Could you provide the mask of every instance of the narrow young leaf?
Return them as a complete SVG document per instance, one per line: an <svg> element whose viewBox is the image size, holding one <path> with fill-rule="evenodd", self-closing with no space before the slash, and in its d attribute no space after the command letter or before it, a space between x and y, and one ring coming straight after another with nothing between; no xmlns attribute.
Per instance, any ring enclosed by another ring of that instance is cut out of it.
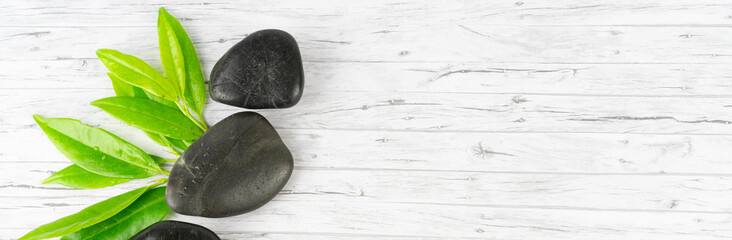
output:
<svg viewBox="0 0 732 240"><path fill-rule="evenodd" d="M158 34L160 55L166 76L170 82L177 85L181 93L185 93L186 79L186 75L185 62L182 50L176 35L171 26L167 18L163 15L164 9L160 8L158 20Z"/></svg>
<svg viewBox="0 0 732 240"><path fill-rule="evenodd" d="M79 189L91 189L102 188L115 185L129 181L131 178L120 178L104 176L90 172L82 168L75 164L73 164L57 172L45 179L42 183L47 184L53 183Z"/></svg>
<svg viewBox="0 0 732 240"><path fill-rule="evenodd" d="M204 106L206 90L205 89L205 84L199 60L191 40L178 20L167 12L164 8L160 8L159 13L159 17L164 16L175 34L181 49L182 50L185 63L186 84L184 93L184 99L189 107L190 106L199 116Z"/></svg>
<svg viewBox="0 0 732 240"><path fill-rule="evenodd" d="M201 129L178 110L147 99L128 97L110 97L93 101L91 105L98 107L107 112L116 118L130 125L143 130L156 133L176 139L195 139L202 134Z"/></svg>
<svg viewBox="0 0 732 240"><path fill-rule="evenodd" d="M44 239L66 235L96 224L113 216L121 211L131 204L143 194L147 191L149 187L142 187L100 202L84 209L79 212L38 227L20 238L18 240Z"/></svg>
<svg viewBox="0 0 732 240"><path fill-rule="evenodd" d="M160 187L151 190L142 195L125 209L108 219L99 223L81 230L61 238L63 240L111 239L128 239L149 226L162 220L170 211L165 201L165 187Z"/></svg>
<svg viewBox="0 0 732 240"><path fill-rule="evenodd" d="M96 52L98 57L111 73L119 79L128 83L146 90L151 93L170 101L177 101L178 96L177 85L171 85L169 81L161 74L142 60L133 56L125 54L115 50L105 49L100 49Z"/></svg>
<svg viewBox="0 0 732 240"><path fill-rule="evenodd" d="M38 115L34 115L35 120L51 141L62 154L82 168L91 172L104 176L126 178L145 178L162 172L159 166L143 150L104 130L86 125L77 120L64 118L45 118Z"/></svg>

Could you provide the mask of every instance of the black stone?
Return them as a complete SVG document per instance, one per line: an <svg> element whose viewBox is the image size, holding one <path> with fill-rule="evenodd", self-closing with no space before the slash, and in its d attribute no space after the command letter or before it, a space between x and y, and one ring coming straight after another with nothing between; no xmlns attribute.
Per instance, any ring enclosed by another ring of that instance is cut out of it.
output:
<svg viewBox="0 0 732 240"><path fill-rule="evenodd" d="M213 100L226 104L250 109L287 108L293 106L299 101L302 95L304 83L304 75L301 57L297 43L291 35L281 30L269 29L254 32L228 50L215 65L212 71L210 79L210 92Z"/></svg>
<svg viewBox="0 0 732 240"><path fill-rule="evenodd" d="M208 217L226 217L248 212L260 207L272 199L285 185L293 170L293 157L272 125L260 114L253 112L239 112L228 117L213 126L191 145L175 163L170 174L166 192L166 201L172 210L181 214Z"/></svg>
<svg viewBox="0 0 732 240"><path fill-rule="evenodd" d="M220 238L212 231L202 226L185 222L173 221L162 221L148 227L131 238L131 240L220 240Z"/></svg>

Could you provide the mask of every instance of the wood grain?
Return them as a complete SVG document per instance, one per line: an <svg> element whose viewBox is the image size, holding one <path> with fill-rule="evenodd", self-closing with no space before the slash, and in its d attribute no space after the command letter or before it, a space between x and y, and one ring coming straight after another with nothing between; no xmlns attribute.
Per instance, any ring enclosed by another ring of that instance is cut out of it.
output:
<svg viewBox="0 0 732 240"><path fill-rule="evenodd" d="M507 173L464 171L433 171L402 169L395 170L355 169L338 169L299 167L288 184L275 201L325 201L343 203L414 203L437 206L448 205L497 207L508 208L597 210L602 211L615 210L619 211L698 212L723 213L732 207L728 199L732 196L732 192L724 191L732 182L732 176L719 176L701 175L693 176L673 174L624 174L534 173ZM23 211L26 207L47 208L73 201L75 205L86 206L122 191L132 190L147 181L136 181L113 188L85 191L52 184L44 185L39 184L51 171L44 169L60 169L70 164L66 163L40 164L11 163L0 165L0 167L16 169L10 176L14 179L0 183L3 194L2 199L9 202L2 209ZM29 193L33 193L32 198L27 197Z"/></svg>
<svg viewBox="0 0 732 240"><path fill-rule="evenodd" d="M313 93L305 92L300 104L285 111L277 110L265 110L259 111L279 128L316 129L343 129L376 130L478 132L576 132L599 133L673 133L696 134L731 134L732 97L653 97L538 95L429 93L355 92ZM0 99L8 109L12 109L16 114L0 117L0 124L13 129L34 124L30 116L35 113L50 117L68 117L70 111L77 118L114 124L120 123L98 109L87 105L91 101L112 95L111 89L100 90L92 89L65 90L59 95L60 90L42 89L13 89L0 91ZM210 122L217 122L239 109L213 102L204 109ZM40 94L48 97L37 99L23 97L32 94Z"/></svg>
<svg viewBox="0 0 732 240"><path fill-rule="evenodd" d="M280 129L279 133L294 155L296 166L304 168L327 169L343 169L372 171L387 170L403 170L488 173L536 173L615 174L673 174L729 176L732 171L732 163L722 156L732 155L732 136L721 135L613 134L579 133L487 133L380 131L301 129ZM7 139L24 139L24 141L9 141L0 146L4 163L68 163L34 124L29 122L28 128L2 133ZM169 156L139 131L127 126L110 127L105 123L104 128L141 147L148 152L164 156ZM48 171L60 170L49 167Z"/></svg>
<svg viewBox="0 0 732 240"><path fill-rule="evenodd" d="M612 26L500 26L488 25L483 22L461 24L448 22L436 24L418 22L386 34L378 33L385 30L383 26L366 26L350 24L339 30L313 27L284 28L298 40L304 62L424 62L447 61L507 63L732 63L732 43L726 41L732 30L728 27L674 27ZM102 48L110 48L134 55L148 61L159 59L156 38L156 29L152 27L63 27L59 28L37 27L4 27L0 39L4 47L0 52L6 59L21 60L39 60L95 58L95 50ZM202 61L215 61L229 48L248 34L262 28L253 22L249 22L250 27L224 27L188 28Z"/></svg>
<svg viewBox="0 0 732 240"><path fill-rule="evenodd" d="M175 215L176 219L197 223L208 227L217 232L230 232L234 229L244 235L231 234L230 237L239 239L248 235L262 234L265 239L271 233L276 235L282 233L307 238L311 235L336 238L341 237L395 238L408 236L414 238L486 238L515 239L536 238L581 238L615 239L630 236L645 239L665 238L672 239L710 239L727 238L732 234L726 226L730 215L726 213L676 213L542 209L522 209L448 205L432 206L421 204L311 201L274 201L251 214L222 219L208 219ZM0 231L16 235L21 232L16 226L30 225L35 222L23 217L32 214L43 220L52 220L56 216L50 216L47 209L28 208L22 211L6 211L5 216L22 220L14 221ZM57 215L71 214L83 206L63 207L54 208Z"/></svg>
<svg viewBox="0 0 732 240"><path fill-rule="evenodd" d="M519 1L474 1L468 0L448 1L405 1L379 0L357 3L332 0L326 1L302 1L292 0L272 2L205 1L185 0L172 2L163 0L146 1L142 3L135 1L117 1L108 3L90 0L75 1L73 5L64 0L53 0L38 2L10 1L1 4L6 14L0 26L154 26L158 7L163 6L188 25L209 27L224 26L238 26L255 23L274 27L293 26L335 27L339 26L376 24L387 25L395 28L420 22L437 23L464 21L473 21L502 26L509 25L649 25L657 26L678 25L706 26L711 25L730 25L732 21L729 17L730 2L722 0L702 0L690 2L682 0L651 1L618 0L609 2L561 0Z"/></svg>
<svg viewBox="0 0 732 240"><path fill-rule="evenodd" d="M88 102L114 94L94 51L108 47L138 56L160 70L155 23L158 7L163 6L180 20L196 45L206 77L220 56L248 33L264 28L281 28L295 35L304 59L306 85L302 101L292 109L258 110L273 123L293 154L296 168L291 180L272 202L249 214L223 219L207 219L170 214L169 219L193 222L214 230L224 239L584 239L731 239L732 209L732 109L732 2L724 0L612 1L529 0L513 1L294 1L192 1L30 1L8 0L0 2L0 139L0 239L15 239L37 226L72 213L101 200L145 184L147 180L132 181L115 187L95 190L74 190L62 186L39 184L44 178L70 164L52 145L32 120L32 113L50 117L72 117L112 132L154 154L167 154L141 133L93 107ZM208 100L204 111L210 125L240 110Z"/></svg>
<svg viewBox="0 0 732 240"><path fill-rule="evenodd" d="M308 62L304 64L306 93L335 92L409 92L454 93L532 94L621 96L732 96L732 69L725 64L539 64L453 62ZM92 89L111 88L110 81L98 73L106 70L97 59L63 59L59 60L0 60L0 68L6 69L0 73L0 85L2 89ZM204 61L202 67L206 76L216 61Z"/></svg>

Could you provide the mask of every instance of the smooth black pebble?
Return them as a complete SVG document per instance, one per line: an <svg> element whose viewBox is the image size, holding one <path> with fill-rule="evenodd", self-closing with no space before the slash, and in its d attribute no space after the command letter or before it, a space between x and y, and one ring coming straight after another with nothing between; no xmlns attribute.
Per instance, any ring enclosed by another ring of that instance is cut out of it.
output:
<svg viewBox="0 0 732 240"><path fill-rule="evenodd" d="M166 202L172 210L181 214L208 217L226 217L248 212L260 207L272 199L286 184L294 168L292 155L272 125L260 114L253 112L239 112L228 117L214 125L188 148L174 165L170 174L166 192Z"/></svg>
<svg viewBox="0 0 732 240"><path fill-rule="evenodd" d="M148 227L131 238L131 240L220 240L220 238L212 231L202 226L185 222L173 221L162 221Z"/></svg>
<svg viewBox="0 0 732 240"><path fill-rule="evenodd" d="M286 108L293 106L299 101L302 95L304 83L304 75L301 57L298 45L294 38L286 32L274 29L270 29L254 32L228 50L215 65L211 73L210 82L211 99L226 104L251 109Z"/></svg>

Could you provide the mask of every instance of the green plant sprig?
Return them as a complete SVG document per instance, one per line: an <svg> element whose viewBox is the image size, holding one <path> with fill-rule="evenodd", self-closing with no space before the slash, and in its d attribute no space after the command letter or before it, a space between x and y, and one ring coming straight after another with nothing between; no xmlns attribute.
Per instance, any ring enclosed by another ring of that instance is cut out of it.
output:
<svg viewBox="0 0 732 240"><path fill-rule="evenodd" d="M79 189L94 189L112 186L136 179L143 179L162 174L166 176L152 181L146 186L113 197L88 207L76 213L41 226L22 236L20 240L60 237L64 240L99 239L127 239L149 226L163 219L170 211L165 201L165 187L157 187L167 182L168 171L161 169L162 164L177 161L148 154L138 147L103 129L89 126L78 120L66 118L46 118L34 114L34 119L59 151L74 163L45 179L42 184L58 184ZM204 132L208 129L202 113L206 96L205 85L198 57L191 41L179 22L163 8L160 8L157 21L160 54L165 76L139 58L109 49L99 49L96 54L106 67L116 96L97 100L90 103L121 121L142 131L154 142L164 147L166 151L178 157Z"/></svg>

